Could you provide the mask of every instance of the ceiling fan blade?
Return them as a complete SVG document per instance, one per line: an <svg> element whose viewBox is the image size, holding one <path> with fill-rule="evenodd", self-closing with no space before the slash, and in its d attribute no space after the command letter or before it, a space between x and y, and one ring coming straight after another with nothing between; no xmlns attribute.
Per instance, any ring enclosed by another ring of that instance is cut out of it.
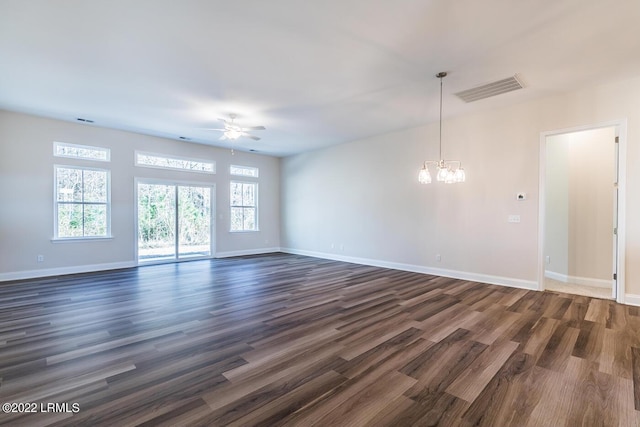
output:
<svg viewBox="0 0 640 427"><path fill-rule="evenodd" d="M250 138L257 141L258 140L262 139L261 138L251 135L247 135L249 134L245 135L249 138Z"/></svg>
<svg viewBox="0 0 640 427"><path fill-rule="evenodd" d="M227 129L221 128L198 128L198 130L216 131L224 131Z"/></svg>
<svg viewBox="0 0 640 427"><path fill-rule="evenodd" d="M263 130L267 129L263 126L255 126L253 127L244 127L241 129L246 130Z"/></svg>

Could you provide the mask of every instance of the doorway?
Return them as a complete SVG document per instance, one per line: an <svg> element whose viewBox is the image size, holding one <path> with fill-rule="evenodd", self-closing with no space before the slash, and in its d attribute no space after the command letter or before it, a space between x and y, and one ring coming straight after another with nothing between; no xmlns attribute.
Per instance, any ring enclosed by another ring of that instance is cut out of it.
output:
<svg viewBox="0 0 640 427"><path fill-rule="evenodd" d="M541 137L541 177L540 193L541 253L539 281L541 289L545 289L600 298L620 300L620 238L620 204L621 124L599 126L545 133Z"/></svg>
<svg viewBox="0 0 640 427"><path fill-rule="evenodd" d="M212 187L193 184L163 183L139 180L136 184L137 204L137 259L139 264L144 263L170 262L191 259L211 257L212 251Z"/></svg>

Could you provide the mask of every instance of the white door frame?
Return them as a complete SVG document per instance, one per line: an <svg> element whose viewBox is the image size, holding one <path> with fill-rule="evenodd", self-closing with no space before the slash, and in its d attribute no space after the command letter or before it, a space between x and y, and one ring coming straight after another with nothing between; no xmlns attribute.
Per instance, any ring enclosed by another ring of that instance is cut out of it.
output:
<svg viewBox="0 0 640 427"><path fill-rule="evenodd" d="M539 180L539 202L538 225L538 290L542 291L545 289L544 278L545 265L544 260L545 213L546 150L546 141L548 136L571 133L608 127L615 127L615 133L618 138L618 145L617 149L618 161L617 228L617 244L615 250L617 278L613 292L618 303L625 303L625 264L626 208L626 164L627 142L627 118L608 122L550 131L541 132L540 137Z"/></svg>

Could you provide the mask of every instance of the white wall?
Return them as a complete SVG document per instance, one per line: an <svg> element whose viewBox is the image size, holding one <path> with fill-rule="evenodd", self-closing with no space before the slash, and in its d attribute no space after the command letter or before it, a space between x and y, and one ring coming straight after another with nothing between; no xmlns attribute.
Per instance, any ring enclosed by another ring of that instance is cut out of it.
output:
<svg viewBox="0 0 640 427"><path fill-rule="evenodd" d="M564 281L576 282L580 279L592 279L605 285L610 285L613 271L613 204L615 173L614 165L615 146L614 148L615 128L607 127L592 130L555 135L546 138L546 212L545 255L550 257L550 263L546 265L545 270L555 273L556 278L564 276Z"/></svg>
<svg viewBox="0 0 640 427"><path fill-rule="evenodd" d="M628 152L627 187L626 281L627 293L640 294L640 223L632 219L640 217L640 169L632 167L640 157L640 77L630 80L588 88L522 104L447 120L443 124L443 156L463 160L468 182L463 184L422 186L417 183L417 173L424 158L434 159L437 155L437 124L387 134L284 159L282 163L282 246L290 251L433 272L531 288L537 288L538 248L538 198L540 135L544 132L624 119L628 120ZM509 214L520 214L521 222L517 224L506 222ZM516 201L516 192L527 192L527 201Z"/></svg>
<svg viewBox="0 0 640 427"><path fill-rule="evenodd" d="M135 265L134 177L190 181L216 185L215 254L221 256L278 250L280 234L280 158L236 151L232 157L230 150L67 122L47 119L0 110L0 280L5 280L43 275L121 267ZM53 243L53 164L77 164L111 169L112 230L113 239L87 242ZM259 233L229 233L229 164L259 167ZM134 150L138 150L216 160L217 174L213 175L134 167ZM111 149L111 163L105 164L53 157L53 141L107 147ZM44 262L36 263L38 254L44 255Z"/></svg>

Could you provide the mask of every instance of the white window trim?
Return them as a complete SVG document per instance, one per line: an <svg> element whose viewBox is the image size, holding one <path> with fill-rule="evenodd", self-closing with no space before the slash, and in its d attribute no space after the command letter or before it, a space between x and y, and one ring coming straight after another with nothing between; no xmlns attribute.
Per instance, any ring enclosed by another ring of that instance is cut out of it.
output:
<svg viewBox="0 0 640 427"><path fill-rule="evenodd" d="M58 238L52 238L51 241L53 243L66 243L81 242L98 241L113 240L113 236L88 236L86 237L80 237Z"/></svg>
<svg viewBox="0 0 640 427"><path fill-rule="evenodd" d="M259 226L259 210L258 206L259 202L259 187L258 182L253 181L231 180L229 183L229 216L229 233L251 233L260 231ZM255 208L255 229L251 230L231 230L231 213L233 207L238 208L238 207L245 208ZM230 187L232 183L250 184L255 186L255 206L237 206L231 204L231 187Z"/></svg>
<svg viewBox="0 0 640 427"><path fill-rule="evenodd" d="M139 167L167 170L195 173L206 174L211 175L216 174L216 163L214 160L174 155L135 150L134 155L134 166ZM196 162L210 164L212 165L212 171L198 170L167 166L150 165L139 163L138 158L139 155L144 155L162 158Z"/></svg>
<svg viewBox="0 0 640 427"><path fill-rule="evenodd" d="M88 167L63 164L54 164L54 180L53 193L54 207L53 211L54 221L54 237L50 240L53 242L83 242L95 240L106 240L114 238L111 233L111 171L108 169ZM107 215L106 234L105 236L83 236L59 237L58 222L58 202L57 198L58 194L57 181L57 172L58 168L64 168L88 170L107 172L107 192L106 211Z"/></svg>
<svg viewBox="0 0 640 427"><path fill-rule="evenodd" d="M110 158L111 151L109 148L96 146L85 145L69 143L54 141L53 146L53 154L55 157L76 159L92 161L103 162L111 162L111 156ZM58 154L56 148L60 146L65 147L85 149L92 150L104 151L106 154L106 159L100 159L70 155Z"/></svg>

